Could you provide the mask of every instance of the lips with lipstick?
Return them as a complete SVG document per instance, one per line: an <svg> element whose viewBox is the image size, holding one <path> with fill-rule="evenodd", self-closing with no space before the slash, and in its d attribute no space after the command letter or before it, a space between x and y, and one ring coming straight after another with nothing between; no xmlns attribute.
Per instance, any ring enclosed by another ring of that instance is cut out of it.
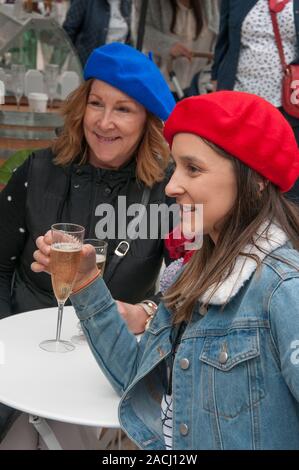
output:
<svg viewBox="0 0 299 470"><path fill-rule="evenodd" d="M103 136L95 132L94 133L94 134L99 142L107 144L111 144L117 142L115 141L120 140L120 137L118 136L113 137Z"/></svg>

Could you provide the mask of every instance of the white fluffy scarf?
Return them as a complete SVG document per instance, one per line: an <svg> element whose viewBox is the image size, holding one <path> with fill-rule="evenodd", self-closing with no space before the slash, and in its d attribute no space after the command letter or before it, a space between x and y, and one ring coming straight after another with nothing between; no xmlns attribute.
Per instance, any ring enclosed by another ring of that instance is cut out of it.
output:
<svg viewBox="0 0 299 470"><path fill-rule="evenodd" d="M256 270L257 265L254 259L245 257L241 255L237 259L232 272L219 286L209 301L210 296L215 287L215 283L201 296L200 301L211 304L218 305L222 305L236 295L240 289ZM264 231L268 224L263 224L260 228L256 236L256 244L260 247L261 251L253 245L247 245L243 251L245 253L257 255L261 261L265 258L267 254L284 245L288 240L286 233L280 228L276 224L272 223L268 231L267 237L265 236Z"/></svg>

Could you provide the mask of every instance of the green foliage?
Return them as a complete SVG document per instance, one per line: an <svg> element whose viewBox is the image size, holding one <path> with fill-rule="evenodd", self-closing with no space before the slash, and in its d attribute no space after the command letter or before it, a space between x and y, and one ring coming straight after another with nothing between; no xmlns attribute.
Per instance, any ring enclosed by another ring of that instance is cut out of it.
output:
<svg viewBox="0 0 299 470"><path fill-rule="evenodd" d="M16 152L8 158L0 168L0 183L3 184L7 184L13 172L13 170L20 166L26 159L34 150L32 149L24 149Z"/></svg>

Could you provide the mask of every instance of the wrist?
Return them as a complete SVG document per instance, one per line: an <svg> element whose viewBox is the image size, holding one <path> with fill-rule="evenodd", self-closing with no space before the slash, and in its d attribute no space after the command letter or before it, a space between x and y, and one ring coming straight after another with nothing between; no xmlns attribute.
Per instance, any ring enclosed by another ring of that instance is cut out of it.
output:
<svg viewBox="0 0 299 470"><path fill-rule="evenodd" d="M81 290L89 285L93 282L100 276L101 272L101 271L96 268L90 273L86 276L83 277L76 280L72 290L72 294L76 294L77 293Z"/></svg>
<svg viewBox="0 0 299 470"><path fill-rule="evenodd" d="M150 324L154 317L156 313L158 306L153 301L149 300L146 299L139 303L138 305L142 307L146 314L147 315L144 327L144 330L147 330L149 328Z"/></svg>

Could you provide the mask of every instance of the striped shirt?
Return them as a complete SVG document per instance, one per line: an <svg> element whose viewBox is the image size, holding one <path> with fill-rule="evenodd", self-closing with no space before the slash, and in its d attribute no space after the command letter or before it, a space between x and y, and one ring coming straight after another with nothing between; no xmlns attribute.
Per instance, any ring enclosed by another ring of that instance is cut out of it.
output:
<svg viewBox="0 0 299 470"><path fill-rule="evenodd" d="M164 438L165 444L167 450L172 450L173 423L173 407L172 384L172 380L173 366L175 355L179 346L182 336L186 327L186 322L184 321L177 325L172 329L170 340L171 338L172 348L171 355L169 359L169 363L167 365L167 376L168 380L167 389L167 393L164 393L162 398L161 405L161 410L162 430Z"/></svg>

